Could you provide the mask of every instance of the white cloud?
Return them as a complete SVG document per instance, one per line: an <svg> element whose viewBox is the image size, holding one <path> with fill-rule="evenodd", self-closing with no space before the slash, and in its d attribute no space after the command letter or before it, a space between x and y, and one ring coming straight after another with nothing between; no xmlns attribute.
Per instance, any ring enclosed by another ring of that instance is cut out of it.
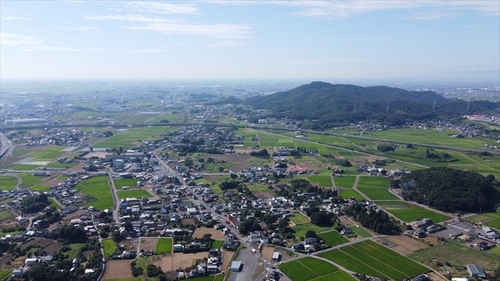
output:
<svg viewBox="0 0 500 281"><path fill-rule="evenodd" d="M99 28L97 27L83 26L81 27L59 27L59 29L64 30L81 31L86 31L99 30Z"/></svg>
<svg viewBox="0 0 500 281"><path fill-rule="evenodd" d="M3 45L11 45L15 46L24 45L33 45L37 43L34 37L25 35L21 35L8 33L0 32L0 44Z"/></svg>
<svg viewBox="0 0 500 281"><path fill-rule="evenodd" d="M1 20L7 21L22 20L31 20L30 18L22 17L6 16L1 16Z"/></svg>
<svg viewBox="0 0 500 281"><path fill-rule="evenodd" d="M490 60L485 62L487 64L491 64L493 62Z"/></svg>
<svg viewBox="0 0 500 281"><path fill-rule="evenodd" d="M351 17L360 14L384 10L396 10L400 9L419 10L415 16L409 18L420 19L436 19L449 16L456 13L450 13L451 11L464 10L476 11L488 15L500 15L500 1L488 0L471 1L467 0L416 1L408 0L397 0L387 1L367 0L363 1L359 0L328 1L326 0L282 1L257 1L207 0L202 0L202 2L217 4L240 5L254 5L261 4L291 6L299 9L291 14L302 17L314 17L337 18ZM429 12L425 9L431 9ZM440 10L439 14L436 9Z"/></svg>
<svg viewBox="0 0 500 281"><path fill-rule="evenodd" d="M161 23L155 23L139 26L127 26L127 28L135 30L148 30L161 32L167 34L190 35L196 35L219 39L236 38L252 38L249 33L252 28L250 26L226 24L184 24L172 22L165 22Z"/></svg>
<svg viewBox="0 0 500 281"><path fill-rule="evenodd" d="M107 20L122 21L139 22L156 23L160 23L168 21L168 20L163 19L159 18L146 17L141 15L97 15L95 16L87 16L86 19L93 20Z"/></svg>
<svg viewBox="0 0 500 281"><path fill-rule="evenodd" d="M196 15L200 14L200 13L197 7L191 4L174 4L159 2L126 2L125 8L140 12L145 12L165 14L187 14Z"/></svg>
<svg viewBox="0 0 500 281"><path fill-rule="evenodd" d="M162 32L166 34L189 35L195 35L221 39L234 38L252 38L251 33L253 27L248 25L232 24L192 24L159 18L151 17L147 17L140 15L99 15L95 16L90 16L85 18L92 20L109 20L135 22L145 23L142 25L134 25L126 26L126 28L134 30L146 30Z"/></svg>

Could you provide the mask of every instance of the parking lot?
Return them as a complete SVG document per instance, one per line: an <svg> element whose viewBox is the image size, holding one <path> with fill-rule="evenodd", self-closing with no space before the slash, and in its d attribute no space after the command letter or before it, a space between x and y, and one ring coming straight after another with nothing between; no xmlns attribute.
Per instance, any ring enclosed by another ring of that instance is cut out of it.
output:
<svg viewBox="0 0 500 281"><path fill-rule="evenodd" d="M472 236L476 236L474 232L475 225L471 223L467 222L454 222L446 224L447 228L444 230L435 233L434 235L437 236L445 238L449 238L453 236L456 236L460 234L468 234Z"/></svg>

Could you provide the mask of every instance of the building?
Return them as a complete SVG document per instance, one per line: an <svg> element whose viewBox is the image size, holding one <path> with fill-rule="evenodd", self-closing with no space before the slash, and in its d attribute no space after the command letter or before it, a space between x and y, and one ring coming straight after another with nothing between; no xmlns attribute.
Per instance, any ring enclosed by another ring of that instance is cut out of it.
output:
<svg viewBox="0 0 500 281"><path fill-rule="evenodd" d="M479 266L475 264L470 264L466 265L468 271L471 277L473 277L486 278L486 275L483 269Z"/></svg>
<svg viewBox="0 0 500 281"><path fill-rule="evenodd" d="M230 271L236 272L240 272L242 267L242 262L240 261L233 261L230 268Z"/></svg>
<svg viewBox="0 0 500 281"><path fill-rule="evenodd" d="M276 251L277 252L273 252L272 259L276 261L278 261L280 258L280 253Z"/></svg>
<svg viewBox="0 0 500 281"><path fill-rule="evenodd" d="M113 167L116 169L123 169L125 166L125 161L122 159L113 159Z"/></svg>

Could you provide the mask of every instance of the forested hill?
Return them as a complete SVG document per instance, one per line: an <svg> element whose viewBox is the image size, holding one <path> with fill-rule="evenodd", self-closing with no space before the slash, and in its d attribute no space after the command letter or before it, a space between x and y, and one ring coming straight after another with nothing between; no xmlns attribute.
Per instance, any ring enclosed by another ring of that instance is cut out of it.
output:
<svg viewBox="0 0 500 281"><path fill-rule="evenodd" d="M443 211L452 212L462 211L463 212L477 212L490 210L496 207L495 204L499 204L499 192L492 184L495 180L494 176L489 176L485 177L475 172L457 170L451 168L440 167L414 171L409 174L404 174L400 180L400 186L404 198L409 200L428 205L435 208Z"/></svg>
<svg viewBox="0 0 500 281"><path fill-rule="evenodd" d="M351 85L333 84L321 82L313 82L288 91L275 93L267 96L259 96L246 100L250 105L260 109L264 108L273 110L272 116L280 118L285 117L298 120L303 120L305 125L315 129L325 128L360 121L369 121L391 125L403 124L407 121L421 121L436 120L443 117L447 119L458 118L466 114L481 113L488 113L495 110L498 106L496 103L479 101L470 103L467 112L467 102L462 100L453 100L447 99L432 91L407 91L402 89L383 86L365 87Z"/></svg>

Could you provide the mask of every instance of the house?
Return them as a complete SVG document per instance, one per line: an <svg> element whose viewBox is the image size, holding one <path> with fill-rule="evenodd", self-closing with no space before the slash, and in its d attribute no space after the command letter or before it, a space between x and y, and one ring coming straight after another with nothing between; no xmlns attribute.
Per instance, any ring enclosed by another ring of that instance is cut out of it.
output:
<svg viewBox="0 0 500 281"><path fill-rule="evenodd" d="M475 264L467 264L466 266L469 273L471 277L487 278L486 277L486 275L483 269L479 266Z"/></svg>
<svg viewBox="0 0 500 281"><path fill-rule="evenodd" d="M275 251L274 253L273 251L272 260L279 261L280 257L280 253L277 251Z"/></svg>
<svg viewBox="0 0 500 281"><path fill-rule="evenodd" d="M181 244L174 244L173 247L173 251L176 252L182 252L184 250L184 246Z"/></svg>
<svg viewBox="0 0 500 281"><path fill-rule="evenodd" d="M343 235L347 235L353 233L352 229L348 227L346 227L342 229L340 233Z"/></svg>
<svg viewBox="0 0 500 281"><path fill-rule="evenodd" d="M93 274L95 273L94 269L85 269L84 274L88 275Z"/></svg>
<svg viewBox="0 0 500 281"><path fill-rule="evenodd" d="M38 258L27 258L25 261L25 265L28 266L32 266L37 263L39 262Z"/></svg>
<svg viewBox="0 0 500 281"><path fill-rule="evenodd" d="M23 271L19 269L14 269L12 272L12 277L14 277L18 278L22 276L23 275Z"/></svg>
<svg viewBox="0 0 500 281"><path fill-rule="evenodd" d="M305 239L304 243L305 245L309 245L314 244L318 242L318 239L315 237L309 237Z"/></svg>
<svg viewBox="0 0 500 281"><path fill-rule="evenodd" d="M234 238L229 238L231 239L226 240L224 244L224 248L227 250L235 250L239 247L240 243L240 242L233 239Z"/></svg>
<svg viewBox="0 0 500 281"><path fill-rule="evenodd" d="M431 279L429 279L429 278L426 274L423 274L419 275L415 277L412 278L411 281L431 281Z"/></svg>
<svg viewBox="0 0 500 281"><path fill-rule="evenodd" d="M496 239L500 238L500 233L497 231L486 226L483 226L482 228L476 231L479 236L485 237L491 239Z"/></svg>
<svg viewBox="0 0 500 281"><path fill-rule="evenodd" d="M413 236L417 238L423 238L427 236L423 230L419 228L414 231L413 232Z"/></svg>

